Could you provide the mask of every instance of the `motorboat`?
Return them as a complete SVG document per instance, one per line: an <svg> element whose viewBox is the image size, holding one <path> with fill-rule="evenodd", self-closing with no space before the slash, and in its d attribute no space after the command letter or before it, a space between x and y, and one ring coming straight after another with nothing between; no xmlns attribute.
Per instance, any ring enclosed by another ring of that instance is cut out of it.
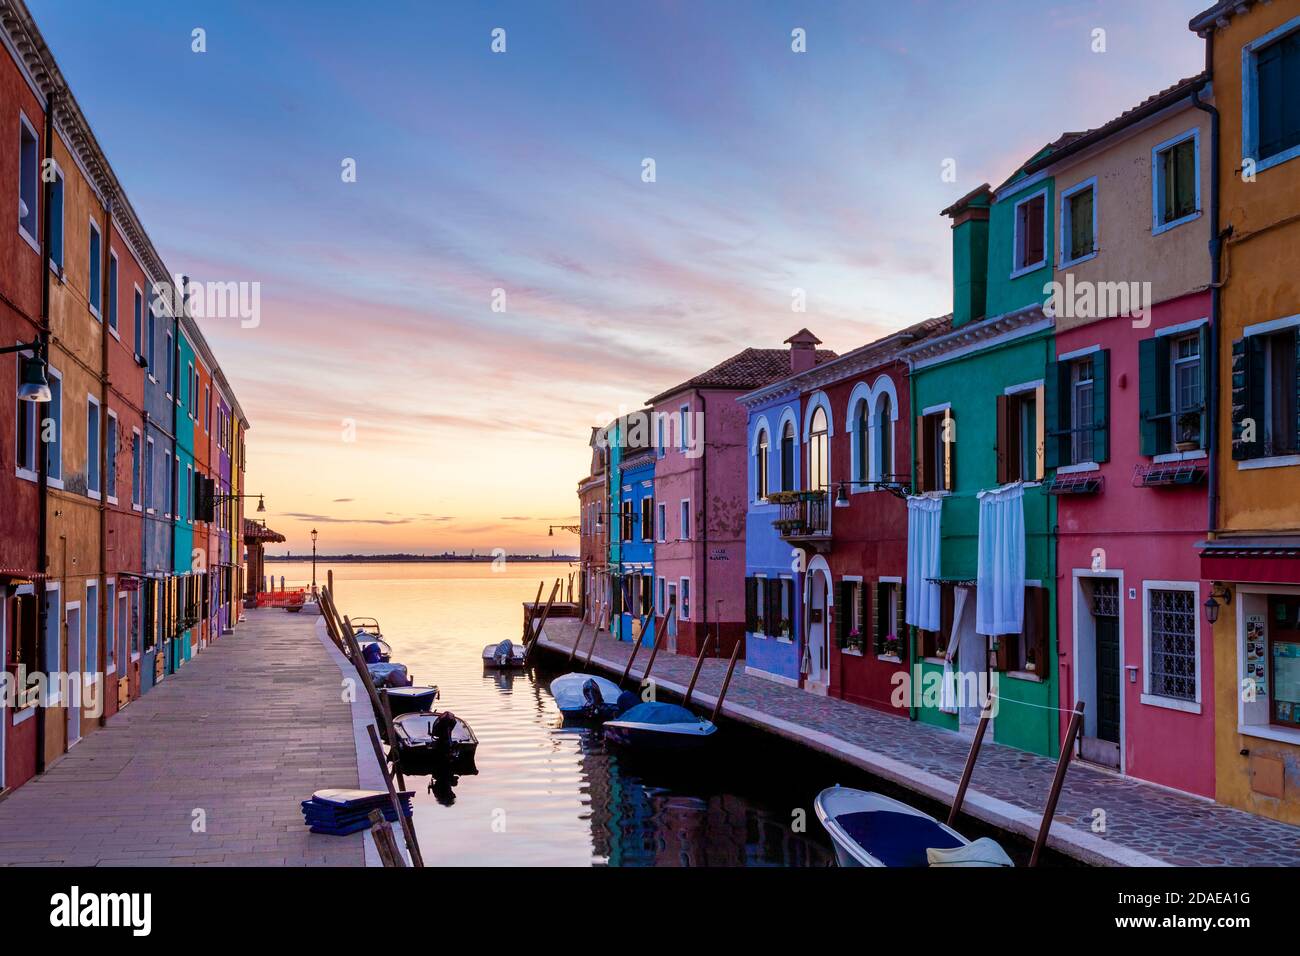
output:
<svg viewBox="0 0 1300 956"><path fill-rule="evenodd" d="M363 660L367 663L386 663L390 661L392 652L391 646L384 640L376 638L357 639Z"/></svg>
<svg viewBox="0 0 1300 956"><path fill-rule="evenodd" d="M608 719L614 717L638 703L640 698L630 692L623 692L614 682L603 677L578 673L568 673L553 679L550 686L551 693L561 714L568 718L595 719Z"/></svg>
<svg viewBox="0 0 1300 956"><path fill-rule="evenodd" d="M400 686L385 688L385 693L392 717L396 717L404 714L431 710L433 703L440 695L437 686Z"/></svg>
<svg viewBox="0 0 1300 956"><path fill-rule="evenodd" d="M411 686L412 682L405 665L399 663L382 662L378 663L370 663L366 665L371 678L376 687L394 688Z"/></svg>
<svg viewBox="0 0 1300 956"><path fill-rule="evenodd" d="M616 744L648 750L678 750L695 749L705 744L718 730L714 723L677 704L655 702L639 703L616 718L604 723L605 737Z"/></svg>
<svg viewBox="0 0 1300 956"><path fill-rule="evenodd" d="M427 767L445 768L456 774L477 773L474 762L478 741L469 725L450 711L422 711L405 714L394 719L393 724L397 748L403 770Z"/></svg>
<svg viewBox="0 0 1300 956"><path fill-rule="evenodd" d="M525 659L525 649L523 645L515 643L507 639L497 644L484 646L483 655L483 663L485 667L500 669L519 667L523 667Z"/></svg>
<svg viewBox="0 0 1300 956"><path fill-rule="evenodd" d="M882 794L837 786L821 791L813 805L818 818L831 837L839 865L849 867L990 866L1014 866L1013 862L995 841L984 837L972 842L955 830L926 813Z"/></svg>

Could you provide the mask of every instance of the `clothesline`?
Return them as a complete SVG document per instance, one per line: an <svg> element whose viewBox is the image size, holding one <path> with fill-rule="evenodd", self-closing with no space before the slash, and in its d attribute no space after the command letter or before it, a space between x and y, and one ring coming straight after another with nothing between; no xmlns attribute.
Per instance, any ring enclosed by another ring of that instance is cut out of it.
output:
<svg viewBox="0 0 1300 956"><path fill-rule="evenodd" d="M994 694L988 694L989 698L1047 711L1054 711L1066 714L1074 714L1074 708L1066 708L1043 705L1033 703L1004 697Z"/></svg>

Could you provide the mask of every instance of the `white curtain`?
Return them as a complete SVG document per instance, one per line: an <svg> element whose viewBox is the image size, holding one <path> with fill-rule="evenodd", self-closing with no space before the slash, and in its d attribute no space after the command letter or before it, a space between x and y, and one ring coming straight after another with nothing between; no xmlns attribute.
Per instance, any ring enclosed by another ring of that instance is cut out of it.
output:
<svg viewBox="0 0 1300 956"><path fill-rule="evenodd" d="M955 684L955 673L953 669L953 662L958 653L964 611L969 589L962 587L955 588L952 628L948 641L944 661L942 693L940 710L947 713L957 713L958 705ZM962 666L966 667L966 662L962 661Z"/></svg>
<svg viewBox="0 0 1300 956"><path fill-rule="evenodd" d="M1022 484L1017 483L994 490L979 492L979 525L976 612L976 629L981 635L1021 634L1023 627L1025 573L1025 538Z"/></svg>
<svg viewBox="0 0 1300 956"><path fill-rule="evenodd" d="M905 617L906 623L927 630L937 631L940 626L940 586L937 580L940 573L940 532L942 501L940 497L912 496L907 499L908 521L907 581Z"/></svg>

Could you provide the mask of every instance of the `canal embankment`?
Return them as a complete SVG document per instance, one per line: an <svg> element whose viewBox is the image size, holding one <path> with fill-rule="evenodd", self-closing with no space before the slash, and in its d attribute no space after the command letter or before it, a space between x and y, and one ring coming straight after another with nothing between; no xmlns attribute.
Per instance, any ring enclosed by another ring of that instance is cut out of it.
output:
<svg viewBox="0 0 1300 956"><path fill-rule="evenodd" d="M1049 848L1084 863L1101 866L1300 865L1300 829L1077 762L1071 762L1048 842ZM760 729L838 759L877 778L938 803L951 805L969 750L970 738L840 700L824 697L745 673L741 660L725 696L719 716ZM985 741L962 812L993 828L1030 840L1037 834L1056 761ZM590 668L618 678L624 672L632 647L601 630L593 647L591 629L586 628L574 666L579 668L590 654ZM660 651L651 671L658 691L668 697L685 695L696 660ZM537 646L549 652L551 662L567 660L580 633L578 619L547 619ZM692 696L692 706L711 712L726 676L727 660L705 659ZM632 677L640 679L650 654L642 647L632 669Z"/></svg>
<svg viewBox="0 0 1300 956"><path fill-rule="evenodd" d="M312 834L304 824L299 803L318 789L372 785L359 780L357 768L367 766L357 748L353 710L344 698L340 671L316 633L319 616L273 609L245 610L245 620L69 751L38 776L0 802L0 865L128 866L132 865L361 866L366 860L365 837Z"/></svg>

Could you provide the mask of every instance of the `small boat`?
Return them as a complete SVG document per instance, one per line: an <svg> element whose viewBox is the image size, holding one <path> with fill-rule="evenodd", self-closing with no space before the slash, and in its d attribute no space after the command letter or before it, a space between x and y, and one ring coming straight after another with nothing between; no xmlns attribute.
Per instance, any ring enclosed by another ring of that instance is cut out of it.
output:
<svg viewBox="0 0 1300 956"><path fill-rule="evenodd" d="M514 643L507 639L502 641L498 644L486 646L483 651L483 663L485 667L501 669L524 666L525 649L523 645Z"/></svg>
<svg viewBox="0 0 1300 956"><path fill-rule="evenodd" d="M813 803L818 818L831 837L839 864L846 867L992 866L1010 866L1015 865L997 843L987 837L972 841L924 812L881 794L837 786L822 791Z"/></svg>
<svg viewBox="0 0 1300 956"><path fill-rule="evenodd" d="M390 645L381 639L370 639L358 640L359 648L366 663L386 663L390 661L392 652Z"/></svg>
<svg viewBox="0 0 1300 956"><path fill-rule="evenodd" d="M354 635L358 641L382 638L382 632L376 619L372 617L357 617L349 619L354 631Z"/></svg>
<svg viewBox="0 0 1300 956"><path fill-rule="evenodd" d="M698 716L686 708L675 704L656 702L638 704L604 725L606 739L622 745L658 750L684 750L702 746L716 733L717 727L713 722Z"/></svg>
<svg viewBox="0 0 1300 956"><path fill-rule="evenodd" d="M478 741L468 724L450 711L425 711L404 714L393 721L397 747L404 770L409 766L447 768L456 774L475 773L474 760Z"/></svg>
<svg viewBox="0 0 1300 956"><path fill-rule="evenodd" d="M434 686L403 686L386 688L386 695L392 717L409 713L427 711L432 708L433 701L440 696L438 688Z"/></svg>
<svg viewBox="0 0 1300 956"><path fill-rule="evenodd" d="M412 682L405 665L398 663L382 662L367 664L367 669L376 687L394 688L411 686Z"/></svg>
<svg viewBox="0 0 1300 956"><path fill-rule="evenodd" d="M559 710L566 718L605 719L614 717L638 703L640 698L630 692L623 692L614 682L602 677L577 673L570 673L554 678L549 688Z"/></svg>

